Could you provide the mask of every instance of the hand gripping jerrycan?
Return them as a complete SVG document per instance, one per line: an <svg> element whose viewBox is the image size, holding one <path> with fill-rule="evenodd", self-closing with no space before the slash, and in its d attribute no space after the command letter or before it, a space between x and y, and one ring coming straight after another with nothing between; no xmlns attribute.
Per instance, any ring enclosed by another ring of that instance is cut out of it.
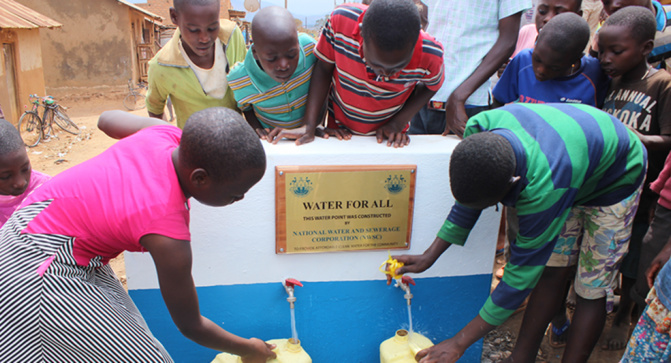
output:
<svg viewBox="0 0 671 363"><path fill-rule="evenodd" d="M395 336L384 341L380 346L380 359L381 363L416 363L415 355L420 351L434 345L429 339L418 333L410 332L404 329L396 330Z"/></svg>
<svg viewBox="0 0 671 363"><path fill-rule="evenodd" d="M269 360L266 363L313 363L310 357L301 346L299 341L294 343L293 339L276 339L267 341L267 343L276 345L276 347L273 351L277 354L277 358ZM219 353L211 363L240 363L243 361L239 356L227 353Z"/></svg>

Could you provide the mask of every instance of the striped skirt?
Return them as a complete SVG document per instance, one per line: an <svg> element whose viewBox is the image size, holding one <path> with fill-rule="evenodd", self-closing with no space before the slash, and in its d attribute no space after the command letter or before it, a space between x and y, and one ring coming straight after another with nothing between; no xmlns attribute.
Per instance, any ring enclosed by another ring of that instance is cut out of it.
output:
<svg viewBox="0 0 671 363"><path fill-rule="evenodd" d="M140 313L110 267L96 258L86 266L77 265L73 256L73 237L42 234L20 234L30 221L50 204L50 200L28 206L14 213L0 231L0 362L172 362L170 356L158 340L153 336Z"/></svg>

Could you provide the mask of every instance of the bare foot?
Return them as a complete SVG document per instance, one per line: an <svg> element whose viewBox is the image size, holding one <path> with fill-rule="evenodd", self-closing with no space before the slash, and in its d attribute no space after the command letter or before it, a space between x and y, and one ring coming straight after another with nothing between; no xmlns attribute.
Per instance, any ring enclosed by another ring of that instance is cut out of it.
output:
<svg viewBox="0 0 671 363"><path fill-rule="evenodd" d="M604 338L604 343L602 346L602 350L617 350L624 349L629 339L629 324L623 324L621 325L614 325L605 333Z"/></svg>

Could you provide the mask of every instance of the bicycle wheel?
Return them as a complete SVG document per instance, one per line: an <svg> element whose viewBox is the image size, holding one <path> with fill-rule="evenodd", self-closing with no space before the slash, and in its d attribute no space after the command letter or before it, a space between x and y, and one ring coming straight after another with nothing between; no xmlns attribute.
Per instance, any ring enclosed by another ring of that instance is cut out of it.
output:
<svg viewBox="0 0 671 363"><path fill-rule="evenodd" d="M78 127L69 117L65 112L64 108L59 106L54 113L53 120L59 127L65 131L74 135L79 135L80 131Z"/></svg>
<svg viewBox="0 0 671 363"><path fill-rule="evenodd" d="M44 141L52 137L57 138L54 131L53 126L53 121L55 112L52 107L47 107L44 111L42 115L42 137Z"/></svg>
<svg viewBox="0 0 671 363"><path fill-rule="evenodd" d="M144 100L141 96L141 95L134 93L129 93L125 98L123 102L124 106L125 107L129 110L132 111L140 109L144 106L143 102ZM142 103L142 105L139 104Z"/></svg>
<svg viewBox="0 0 671 363"><path fill-rule="evenodd" d="M23 141L25 145L29 147L33 147L37 145L40 141L42 137L42 121L37 113L32 111L26 111L20 118L18 124L18 128Z"/></svg>

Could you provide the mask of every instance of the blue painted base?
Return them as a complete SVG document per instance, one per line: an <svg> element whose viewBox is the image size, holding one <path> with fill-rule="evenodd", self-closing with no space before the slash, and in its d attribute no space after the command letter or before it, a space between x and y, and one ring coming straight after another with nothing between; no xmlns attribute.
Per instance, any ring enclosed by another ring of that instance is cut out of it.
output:
<svg viewBox="0 0 671 363"><path fill-rule="evenodd" d="M379 362L379 345L394 334L397 329L409 327L407 307L402 290L378 281L307 282L304 287L297 287L295 311L298 335L302 345L316 363L370 363ZM291 338L290 313L285 291L280 283L259 284L206 287L197 288L202 314L227 330L242 337L256 337L264 340ZM416 279L417 285L412 287L412 309L414 329L437 343L454 335L475 316L488 296L491 279L491 274L456 277ZM176 362L210 362L218 352L200 346L182 336L174 325L164 304L159 289L146 290L133 290L129 292L154 334L163 344ZM467 350L460 362L480 362L482 340Z"/></svg>

